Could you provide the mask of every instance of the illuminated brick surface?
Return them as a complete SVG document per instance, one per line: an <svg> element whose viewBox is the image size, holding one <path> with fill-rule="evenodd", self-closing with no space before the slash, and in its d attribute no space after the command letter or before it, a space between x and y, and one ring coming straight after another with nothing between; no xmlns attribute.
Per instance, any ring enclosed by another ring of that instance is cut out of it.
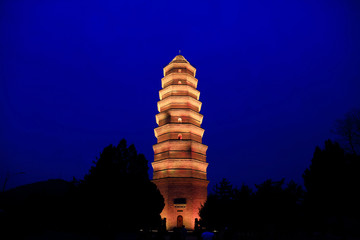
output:
<svg viewBox="0 0 360 240"><path fill-rule="evenodd" d="M164 78L162 78L162 88L159 92L158 113L156 116L156 121L159 127L154 129L155 136L157 137L157 144L153 145L154 153L154 161L152 164L154 172L153 177L153 181L158 187L165 199L165 208L161 214L162 218L166 218L167 226L168 230L178 226L177 219L180 214L183 218L183 223L187 229L194 229L195 218L199 218L198 213L200 206L206 201L208 180L206 174L207 165L206 156L207 146L202 143L202 138L205 130L200 127L204 116L200 113L202 103L199 101L200 93L197 89L198 80L195 78L196 70L183 56L177 55L164 69Z"/></svg>

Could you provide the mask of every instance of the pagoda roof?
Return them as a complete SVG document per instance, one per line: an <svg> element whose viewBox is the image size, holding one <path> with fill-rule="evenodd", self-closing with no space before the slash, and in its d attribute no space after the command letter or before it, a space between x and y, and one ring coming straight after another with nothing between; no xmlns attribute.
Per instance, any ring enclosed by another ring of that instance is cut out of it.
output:
<svg viewBox="0 0 360 240"><path fill-rule="evenodd" d="M185 56L179 55L177 55L170 63L170 64L173 63L190 63L183 57Z"/></svg>
<svg viewBox="0 0 360 240"><path fill-rule="evenodd" d="M196 70L182 55L177 55L168 65L164 67L164 76L166 76L166 72L174 68L186 68L192 72L193 72L193 75L192 74L188 74L188 75L193 77L195 78Z"/></svg>

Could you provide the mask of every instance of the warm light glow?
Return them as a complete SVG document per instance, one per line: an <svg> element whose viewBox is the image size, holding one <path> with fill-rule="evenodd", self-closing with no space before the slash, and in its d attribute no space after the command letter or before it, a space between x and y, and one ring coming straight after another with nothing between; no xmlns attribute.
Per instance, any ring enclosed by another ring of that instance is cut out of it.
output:
<svg viewBox="0 0 360 240"><path fill-rule="evenodd" d="M162 81L162 88L163 88L176 80L176 81L181 80L189 83L189 85L194 86L192 87L197 88L197 86L198 80L194 77L188 74L182 73L171 73L166 76L162 78L161 83Z"/></svg>
<svg viewBox="0 0 360 240"><path fill-rule="evenodd" d="M191 118L198 122L198 124L201 124L203 119L203 115L195 111L186 109L170 109L165 112L161 112L156 115L156 122L159 126L159 122L168 118L172 116L182 116L182 118L189 117L187 118Z"/></svg>
<svg viewBox="0 0 360 240"><path fill-rule="evenodd" d="M168 65L163 69L164 75L165 77L166 72L167 72L172 69L177 68L185 68L194 73L194 75L195 77L196 69L188 63L171 63Z"/></svg>
<svg viewBox="0 0 360 240"><path fill-rule="evenodd" d="M197 100L199 100L200 94L200 92L196 89L188 85L170 85L166 87L159 91L159 99L161 100L164 98L169 96L170 95L185 95L194 97ZM178 84L181 84L181 81L179 81Z"/></svg>
<svg viewBox="0 0 360 240"><path fill-rule="evenodd" d="M192 109L198 111L196 112L200 112L202 103L194 98L193 98L189 96L170 96L162 100L158 101L158 111L161 112L166 108L164 107L171 108L186 108L190 107Z"/></svg>
<svg viewBox="0 0 360 240"><path fill-rule="evenodd" d="M188 132L203 137L204 132L205 130L199 127L192 124L183 124L175 123L173 124L167 124L154 129L155 133L155 136L158 137L163 134L173 132Z"/></svg>
<svg viewBox="0 0 360 240"><path fill-rule="evenodd" d="M200 112L202 104L199 100L200 92L196 89L198 81L195 77L196 70L183 56L179 55L174 58L172 62L164 68L164 76L161 80L162 84L162 88L159 92L159 96L160 100L157 104L159 113L156 116L156 123L160 126L154 129L154 133L157 139L157 144L153 145L154 154L153 171L153 182L157 185L165 200L165 207L161 214L162 218L167 218L167 229L171 229L176 226L184 224L187 229L194 229L195 218L199 218L198 211L200 207L206 200L208 183L206 173L208 164L206 161L206 152L208 147L202 143L202 138L205 130L200 127L204 117ZM180 204L174 199L187 199Z"/></svg>
<svg viewBox="0 0 360 240"><path fill-rule="evenodd" d="M199 171L206 172L206 171L208 164L207 162L191 159L164 159L166 160L162 160L154 162L152 164L154 171L158 171L166 169L190 169Z"/></svg>
<svg viewBox="0 0 360 240"><path fill-rule="evenodd" d="M205 155L207 150L208 146L205 145L194 141L183 141L173 140L170 140L163 142L153 145L153 149L155 154L156 154L168 151L186 151L198 153Z"/></svg>

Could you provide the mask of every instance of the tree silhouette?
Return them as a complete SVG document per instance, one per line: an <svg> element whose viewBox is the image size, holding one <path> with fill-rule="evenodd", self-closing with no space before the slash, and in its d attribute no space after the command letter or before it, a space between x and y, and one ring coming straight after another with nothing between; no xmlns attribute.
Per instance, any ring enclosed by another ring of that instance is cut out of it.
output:
<svg viewBox="0 0 360 240"><path fill-rule="evenodd" d="M303 173L304 184L307 191L305 197L304 202L307 215L307 221L310 225L313 231L324 231L329 227L327 223L331 221L336 223L331 228L337 231L342 231L343 227L344 218L359 218L359 210L358 205L360 192L359 190L360 178L359 174L360 168L360 157L354 154L346 154L338 143L327 140L324 149L316 147L310 167Z"/></svg>
<svg viewBox="0 0 360 240"><path fill-rule="evenodd" d="M64 219L73 218L74 216L65 211L65 203L64 205L65 196L73 186L72 184L64 180L57 179L33 183L10 189L0 194L0 222L1 224L0 239L6 239L10 236L14 239L24 239L26 235L37 234L45 230L49 230L56 231L64 229Z"/></svg>
<svg viewBox="0 0 360 240"><path fill-rule="evenodd" d="M112 234L118 231L132 231L157 227L160 222L160 213L164 206L164 200L156 186L148 178L148 163L143 154L138 154L133 144L127 147L125 140L121 140L117 146L110 145L101 152L100 156L85 176L83 180L68 182L64 180L52 180L25 185L0 193L0 222L4 230L0 232L0 239L7 234L13 235L15 239L21 239L30 234L40 234L45 231L83 232L103 235Z"/></svg>
<svg viewBox="0 0 360 240"><path fill-rule="evenodd" d="M207 200L199 212L200 217L202 221L208 228L220 230L230 226L233 224L234 218L233 220L234 202L235 190L231 184L227 179L223 178L221 182L215 185L214 190L213 188L213 193L208 196Z"/></svg>
<svg viewBox="0 0 360 240"><path fill-rule="evenodd" d="M345 114L345 117L336 121L334 129L332 131L340 137L340 141L344 143L345 148L351 153L355 154L359 153L360 149L360 109L355 109Z"/></svg>
<svg viewBox="0 0 360 240"><path fill-rule="evenodd" d="M309 205L313 210L314 215L323 216L337 214L341 207L343 207L340 203L344 195L344 180L343 180L345 168L345 155L344 150L340 147L338 143L334 143L330 140L325 141L325 147L323 151L318 147L316 147L310 167L303 173L304 185L307 191L306 200Z"/></svg>
<svg viewBox="0 0 360 240"><path fill-rule="evenodd" d="M303 195L302 187L292 181L283 189L284 179L276 182L269 179L263 183L256 186L257 192L253 193L251 189L246 185L242 185L240 189L233 187L229 181L224 179L214 187L214 193L209 195L207 200L200 211L201 222L208 227L220 230L228 229L234 231L239 231L244 233L249 232L255 232L259 234L268 234L273 231L280 233L287 233L297 231L300 222L301 202Z"/></svg>
<svg viewBox="0 0 360 240"><path fill-rule="evenodd" d="M134 145L126 146L126 142L123 138L117 146L110 145L104 149L99 158L91 168L89 172L78 185L77 200L80 206L79 211L86 226L93 228L116 230L127 230L143 228L154 227L160 222L160 213L164 206L164 200L156 186L149 179L147 161L143 155L137 153Z"/></svg>
<svg viewBox="0 0 360 240"><path fill-rule="evenodd" d="M219 199L225 200L229 200L233 199L235 191L235 190L230 182L225 178L223 178L220 182L215 185L214 190L214 195Z"/></svg>
<svg viewBox="0 0 360 240"><path fill-rule="evenodd" d="M256 231L266 234L286 234L298 231L300 221L301 203L303 192L301 187L292 181L284 188L284 179L277 181L273 181L270 179L259 185L255 185L257 190L254 201L254 211L257 216Z"/></svg>

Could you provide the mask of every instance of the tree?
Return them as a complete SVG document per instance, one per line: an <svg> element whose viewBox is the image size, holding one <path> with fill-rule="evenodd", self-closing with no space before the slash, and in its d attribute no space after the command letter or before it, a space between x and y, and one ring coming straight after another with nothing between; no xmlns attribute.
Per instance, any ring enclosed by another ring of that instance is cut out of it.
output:
<svg viewBox="0 0 360 240"><path fill-rule="evenodd" d="M284 179L277 181L268 180L263 183L256 186L258 192L254 193L247 185L242 185L240 189L233 187L231 183L224 178L220 183L215 185L214 193L209 195L206 202L200 211L201 221L208 227L220 230L228 229L245 233L252 232L256 232L260 234L267 234L272 231L279 233L285 232L287 233L296 231L300 222L301 202L303 195L302 187L292 181L283 189Z"/></svg>
<svg viewBox="0 0 360 240"><path fill-rule="evenodd" d="M235 188L234 195L234 200L233 209L234 210L230 211L234 213L233 219L234 229L238 229L243 232L252 232L254 229L254 223L256 220L256 216L255 218L253 210L254 208L254 194L251 188L244 184L239 188Z"/></svg>
<svg viewBox="0 0 360 240"><path fill-rule="evenodd" d="M70 182L63 180L52 180L25 185L0 193L0 222L4 229L0 235L10 234L15 238L21 239L30 234L40 234L44 231L89 232L97 234L111 234L118 230L131 231L156 227L160 222L160 213L164 206L164 200L156 186L148 178L148 163L143 154L138 154L133 145L127 147L125 140L121 140L117 146L110 145L104 148L99 157L83 180Z"/></svg>
<svg viewBox="0 0 360 240"><path fill-rule="evenodd" d="M235 190L230 182L225 178L223 178L218 184L217 182L214 188L214 195L219 199L225 200L229 200L233 199L235 191Z"/></svg>
<svg viewBox="0 0 360 240"><path fill-rule="evenodd" d="M208 195L207 200L200 210L199 213L202 223L206 226L211 229L215 229L220 230L226 228L224 227L229 227L234 224L234 212L235 190L232 185L227 179L223 178L221 182L215 185L213 191L214 193Z"/></svg>
<svg viewBox="0 0 360 240"><path fill-rule="evenodd" d="M311 163L308 169L306 169L303 175L304 185L307 191L306 196L306 200L308 205L321 216L334 214L340 210L341 206L340 202L344 195L344 189L345 153L338 143L334 143L330 140L325 141L325 147L323 150L318 147L316 147Z"/></svg>
<svg viewBox="0 0 360 240"><path fill-rule="evenodd" d="M292 181L284 188L285 179L278 181L274 181L270 179L262 183L263 184L256 185L257 191L254 197L254 212L257 216L256 226L256 231L267 235L276 233L277 234L292 233L298 230L300 222L300 216L301 200L303 193L301 186Z"/></svg>
<svg viewBox="0 0 360 240"><path fill-rule="evenodd" d="M350 153L355 154L359 153L360 149L360 109L355 109L345 114L345 117L336 121L334 129L332 131L337 135L340 137L340 141L343 142L345 147Z"/></svg>
<svg viewBox="0 0 360 240"><path fill-rule="evenodd" d="M103 150L99 158L91 168L89 172L78 185L77 200L77 205L85 227L102 230L135 230L141 228L155 227L160 220L160 213L164 206L164 200L155 184L150 181L148 175L148 163L143 154L138 154L134 145L126 146L126 142L123 138L117 146L110 145Z"/></svg>
<svg viewBox="0 0 360 240"><path fill-rule="evenodd" d="M327 140L324 149L316 148L309 168L303 173L304 185L307 191L305 197L304 202L307 215L307 219L311 227L318 227L317 231L324 230L327 226L328 219L335 219L338 223L335 227L342 228L340 223L344 221L344 217L359 218L359 210L358 205L360 192L359 190L360 178L359 174L360 168L360 157L353 154L348 154L342 149L338 143Z"/></svg>
<svg viewBox="0 0 360 240"><path fill-rule="evenodd" d="M6 239L10 236L14 239L25 239L27 235L35 234L40 234L45 230L58 231L64 230L64 219L69 218L69 215L64 213L64 197L70 190L74 186L65 180L55 179L50 180L28 184L16 187L0 193L0 222L1 224L0 239Z"/></svg>

